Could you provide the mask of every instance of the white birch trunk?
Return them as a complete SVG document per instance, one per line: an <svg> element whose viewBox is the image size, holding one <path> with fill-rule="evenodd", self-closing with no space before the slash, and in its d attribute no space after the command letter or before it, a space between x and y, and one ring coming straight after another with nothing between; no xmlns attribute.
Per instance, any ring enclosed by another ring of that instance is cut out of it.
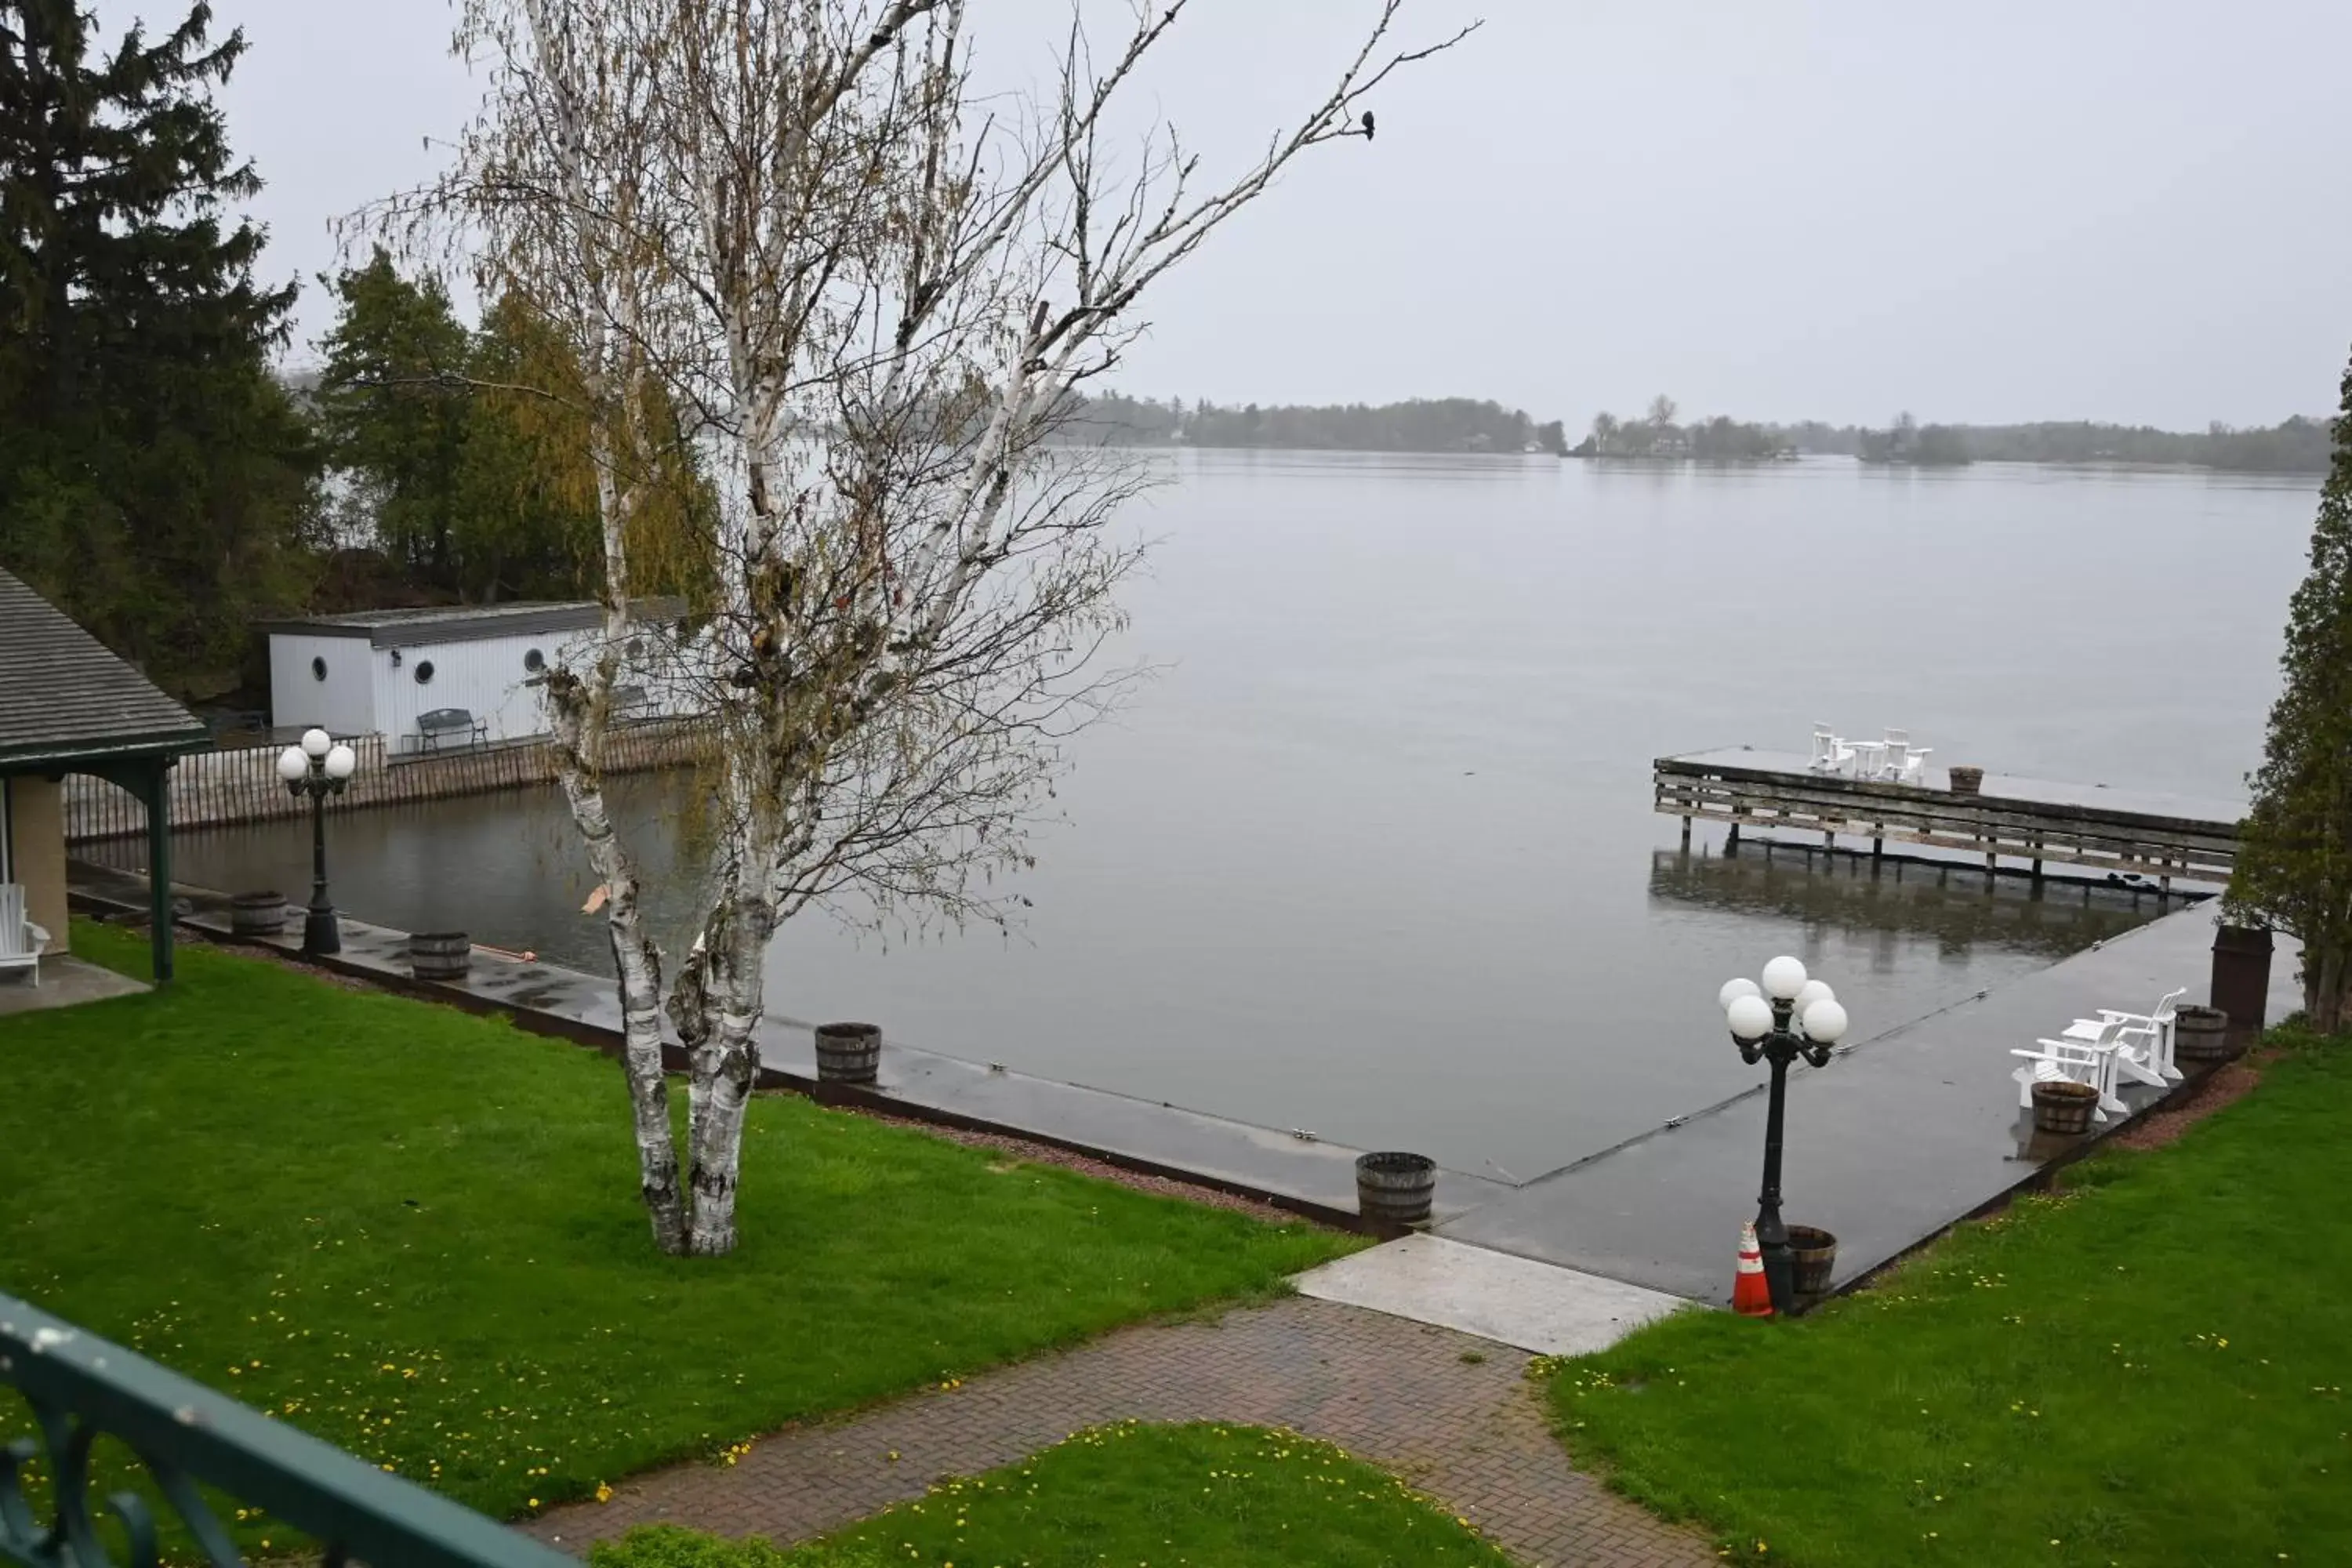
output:
<svg viewBox="0 0 2352 1568"><path fill-rule="evenodd" d="M711 966L703 997L709 1030L696 1058L689 1178L693 1197L687 1250L698 1257L731 1253L737 1244L736 1218L742 1131L757 1069L756 1030L764 1010L763 959L774 920L764 897L740 898L730 914L721 955Z"/></svg>
<svg viewBox="0 0 2352 1568"><path fill-rule="evenodd" d="M552 697L559 778L588 861L607 891L606 921L614 957L623 1017L623 1066L631 1104L640 1169L640 1190L657 1247L673 1256L686 1251L686 1226L663 1064L660 1026L661 965L657 947L644 930L635 870L612 826L602 789L601 773L592 765L582 710L588 699L575 685Z"/></svg>

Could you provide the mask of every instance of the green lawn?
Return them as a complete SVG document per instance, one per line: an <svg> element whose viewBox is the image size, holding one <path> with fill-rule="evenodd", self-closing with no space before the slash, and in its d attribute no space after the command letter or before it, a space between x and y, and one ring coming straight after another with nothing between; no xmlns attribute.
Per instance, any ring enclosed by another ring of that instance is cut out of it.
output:
<svg viewBox="0 0 2352 1568"><path fill-rule="evenodd" d="M1349 1238L1149 1195L777 1096L754 1103L743 1153L741 1248L724 1260L672 1260L653 1251L638 1204L624 1084L605 1058L455 1011L334 985L259 961L194 948L170 992L9 1019L0 1032L0 1286L408 1476L500 1517L593 1490L600 1480L1082 1337L1124 1321L1277 1287L1284 1275L1349 1249ZM144 942L114 930L76 926L78 952L138 973ZM24 1422L21 1405L0 1401L0 1436Z"/></svg>
<svg viewBox="0 0 2352 1568"><path fill-rule="evenodd" d="M1443 1568L1446 1565L1508 1568L1509 1560L1468 1526L1383 1472L1354 1459L1332 1445L1287 1432L1215 1425L1155 1426L1124 1423L1085 1432L1022 1463L936 1489L922 1500L891 1510L796 1552L781 1552L762 1542L730 1543L676 1529L642 1530L593 1552L590 1568L864 1568L889 1564L1071 1568L1204 1565L1213 1568Z"/></svg>
<svg viewBox="0 0 2352 1568"><path fill-rule="evenodd" d="M1578 1458L1602 1460L1623 1490L1672 1517L1694 1517L1720 1531L1737 1557L1801 1564L2352 1563L2352 1047L2282 1036L2287 1053L2255 1092L2161 1152L2105 1153L2071 1171L2057 1196L2022 1199L2004 1215L1964 1227L1875 1289L1788 1323L1685 1313L1559 1370L1552 1392L1563 1435Z"/></svg>

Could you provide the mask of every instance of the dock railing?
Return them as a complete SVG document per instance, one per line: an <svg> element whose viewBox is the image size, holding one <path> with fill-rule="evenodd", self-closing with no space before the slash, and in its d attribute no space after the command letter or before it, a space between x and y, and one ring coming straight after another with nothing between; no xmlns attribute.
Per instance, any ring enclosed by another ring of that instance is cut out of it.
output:
<svg viewBox="0 0 2352 1568"><path fill-rule="evenodd" d="M1819 835L1832 845L1840 836L1869 840L1875 854L1891 842L1980 858L1988 870L1998 870L2002 857L2027 862L2032 874L2040 875L2046 862L2152 879L2167 889L2174 878L2220 884L2229 881L2238 842L2237 823L2065 803L1958 793L1925 785L1751 766L1708 756L1659 758L1654 764L1655 811L1682 818L1685 843L1694 822L1727 823L1732 836L1760 829Z"/></svg>
<svg viewBox="0 0 2352 1568"><path fill-rule="evenodd" d="M552 783L557 775L552 747L543 740L463 748L418 755L393 755L381 734L346 738L357 754L357 766L335 809L343 810L452 797ZM172 826L176 830L277 820L307 814L308 800L291 794L275 770L282 744L268 742L194 753L180 760L170 777ZM645 771L691 762L710 734L709 719L656 717L619 726L606 738L606 773ZM69 845L145 834L146 808L135 795L100 778L67 774L63 794L67 841Z"/></svg>

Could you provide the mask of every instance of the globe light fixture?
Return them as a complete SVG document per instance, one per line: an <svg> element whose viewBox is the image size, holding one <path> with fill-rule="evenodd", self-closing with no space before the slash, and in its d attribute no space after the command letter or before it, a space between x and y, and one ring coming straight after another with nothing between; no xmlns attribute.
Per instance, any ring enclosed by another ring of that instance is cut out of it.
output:
<svg viewBox="0 0 2352 1568"><path fill-rule="evenodd" d="M1808 1040L1822 1046L1833 1046L1843 1037L1849 1024L1845 1009L1832 998L1823 998L1803 1013L1800 1019L1800 1027Z"/></svg>
<svg viewBox="0 0 2352 1568"><path fill-rule="evenodd" d="M1770 1034L1773 1025L1772 1007L1759 994L1744 994L1734 998L1727 1010L1728 1023L1735 1039L1751 1043L1762 1040Z"/></svg>
<svg viewBox="0 0 2352 1568"><path fill-rule="evenodd" d="M314 727L305 731L299 744L287 747L277 760L277 772L296 797L309 796L313 810L313 890L306 916L301 951L308 956L324 956L341 952L337 915L328 897L323 823L324 798L342 793L356 768L357 755L351 746L334 742L325 730Z"/></svg>
<svg viewBox="0 0 2352 1568"><path fill-rule="evenodd" d="M1771 960L1762 971L1761 984L1738 978L1725 984L1717 993L1729 1029L1743 1062L1769 1062L1770 1072L1761 1190L1755 1226L1774 1310L1785 1314L1797 1305L1793 1285L1793 1257L1781 1212L1781 1167L1788 1067L1800 1058L1817 1068L1827 1065L1850 1023L1845 1010L1827 984L1809 977L1801 961L1783 955Z"/></svg>

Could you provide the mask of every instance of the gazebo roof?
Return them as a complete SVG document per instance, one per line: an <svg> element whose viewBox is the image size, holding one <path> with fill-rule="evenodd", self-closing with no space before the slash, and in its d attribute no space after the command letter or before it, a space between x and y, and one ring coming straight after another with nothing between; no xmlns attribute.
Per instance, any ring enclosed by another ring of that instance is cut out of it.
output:
<svg viewBox="0 0 2352 1568"><path fill-rule="evenodd" d="M0 771L21 772L38 764L72 764L192 752L209 746L209 732L199 720L8 572L0 569Z"/></svg>

